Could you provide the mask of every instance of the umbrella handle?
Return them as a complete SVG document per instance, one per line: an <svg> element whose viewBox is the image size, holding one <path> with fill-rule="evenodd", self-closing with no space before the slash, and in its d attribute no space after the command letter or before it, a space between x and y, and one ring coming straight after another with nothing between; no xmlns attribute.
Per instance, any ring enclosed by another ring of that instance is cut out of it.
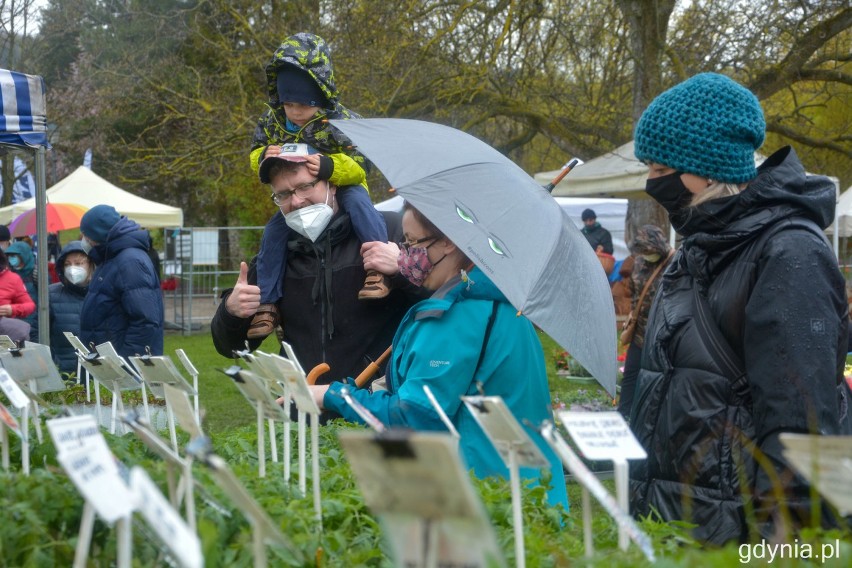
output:
<svg viewBox="0 0 852 568"><path fill-rule="evenodd" d="M330 371L330 366L326 363L323 362L315 366L308 374L306 378L309 385L314 385L319 377L326 372Z"/></svg>
<svg viewBox="0 0 852 568"><path fill-rule="evenodd" d="M555 187L570 171L580 163L580 159L574 158L565 165L561 171L550 183L545 186L545 188L550 194Z"/></svg>
<svg viewBox="0 0 852 568"><path fill-rule="evenodd" d="M355 380L356 385L360 388L364 386L379 369L379 368L389 356L392 350L392 346L389 346L375 361L370 363L361 374L358 375Z"/></svg>

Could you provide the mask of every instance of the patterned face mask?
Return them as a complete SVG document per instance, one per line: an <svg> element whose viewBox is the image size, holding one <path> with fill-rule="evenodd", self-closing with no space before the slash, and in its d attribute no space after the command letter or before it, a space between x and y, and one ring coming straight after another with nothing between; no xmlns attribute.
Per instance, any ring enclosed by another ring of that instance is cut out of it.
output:
<svg viewBox="0 0 852 568"><path fill-rule="evenodd" d="M425 247L411 246L403 242L398 260L398 265L400 274L416 286L421 286L436 265L440 263L446 256L446 255L433 264L428 257L428 248L432 246L438 240L434 237L426 237L415 242L415 244L431 239L435 239L434 242Z"/></svg>

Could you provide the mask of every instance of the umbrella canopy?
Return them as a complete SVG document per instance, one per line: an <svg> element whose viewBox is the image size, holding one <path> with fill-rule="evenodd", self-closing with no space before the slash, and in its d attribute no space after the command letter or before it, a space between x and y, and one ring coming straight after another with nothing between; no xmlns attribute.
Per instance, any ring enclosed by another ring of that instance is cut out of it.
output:
<svg viewBox="0 0 852 568"><path fill-rule="evenodd" d="M81 219L89 208L77 204L67 203L48 203L46 206L47 232L55 232L79 227ZM15 237L36 234L36 210L32 209L22 213L12 220L9 226L11 235Z"/></svg>
<svg viewBox="0 0 852 568"><path fill-rule="evenodd" d="M567 350L614 396L616 381L616 342L614 306L608 282L600 262L584 237L550 194L514 163L484 142L451 127L421 121L401 119L361 119L332 121L381 171L398 192L439 228L479 267L489 276L516 308Z"/></svg>

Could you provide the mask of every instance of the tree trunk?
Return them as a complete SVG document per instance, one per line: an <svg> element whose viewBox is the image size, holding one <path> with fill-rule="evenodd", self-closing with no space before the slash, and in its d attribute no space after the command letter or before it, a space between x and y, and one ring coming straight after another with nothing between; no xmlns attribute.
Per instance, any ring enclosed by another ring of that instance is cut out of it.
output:
<svg viewBox="0 0 852 568"><path fill-rule="evenodd" d="M662 91L662 57L665 50L668 24L676 0L616 0L629 26L629 40L634 66L634 80L632 108L634 128L642 113L655 96ZM667 212L652 199L629 199L625 230L625 240L627 244L640 226L647 224L655 224L666 232L670 230Z"/></svg>

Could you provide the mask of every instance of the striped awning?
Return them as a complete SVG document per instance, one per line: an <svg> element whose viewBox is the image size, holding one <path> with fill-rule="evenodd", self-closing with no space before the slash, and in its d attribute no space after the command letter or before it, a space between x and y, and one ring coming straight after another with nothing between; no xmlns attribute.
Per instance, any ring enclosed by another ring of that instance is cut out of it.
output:
<svg viewBox="0 0 852 568"><path fill-rule="evenodd" d="M3 112L0 118L0 143L32 147L41 146L48 147L45 90L44 82L41 76L35 76L7 70L0 68L0 100Z"/></svg>

